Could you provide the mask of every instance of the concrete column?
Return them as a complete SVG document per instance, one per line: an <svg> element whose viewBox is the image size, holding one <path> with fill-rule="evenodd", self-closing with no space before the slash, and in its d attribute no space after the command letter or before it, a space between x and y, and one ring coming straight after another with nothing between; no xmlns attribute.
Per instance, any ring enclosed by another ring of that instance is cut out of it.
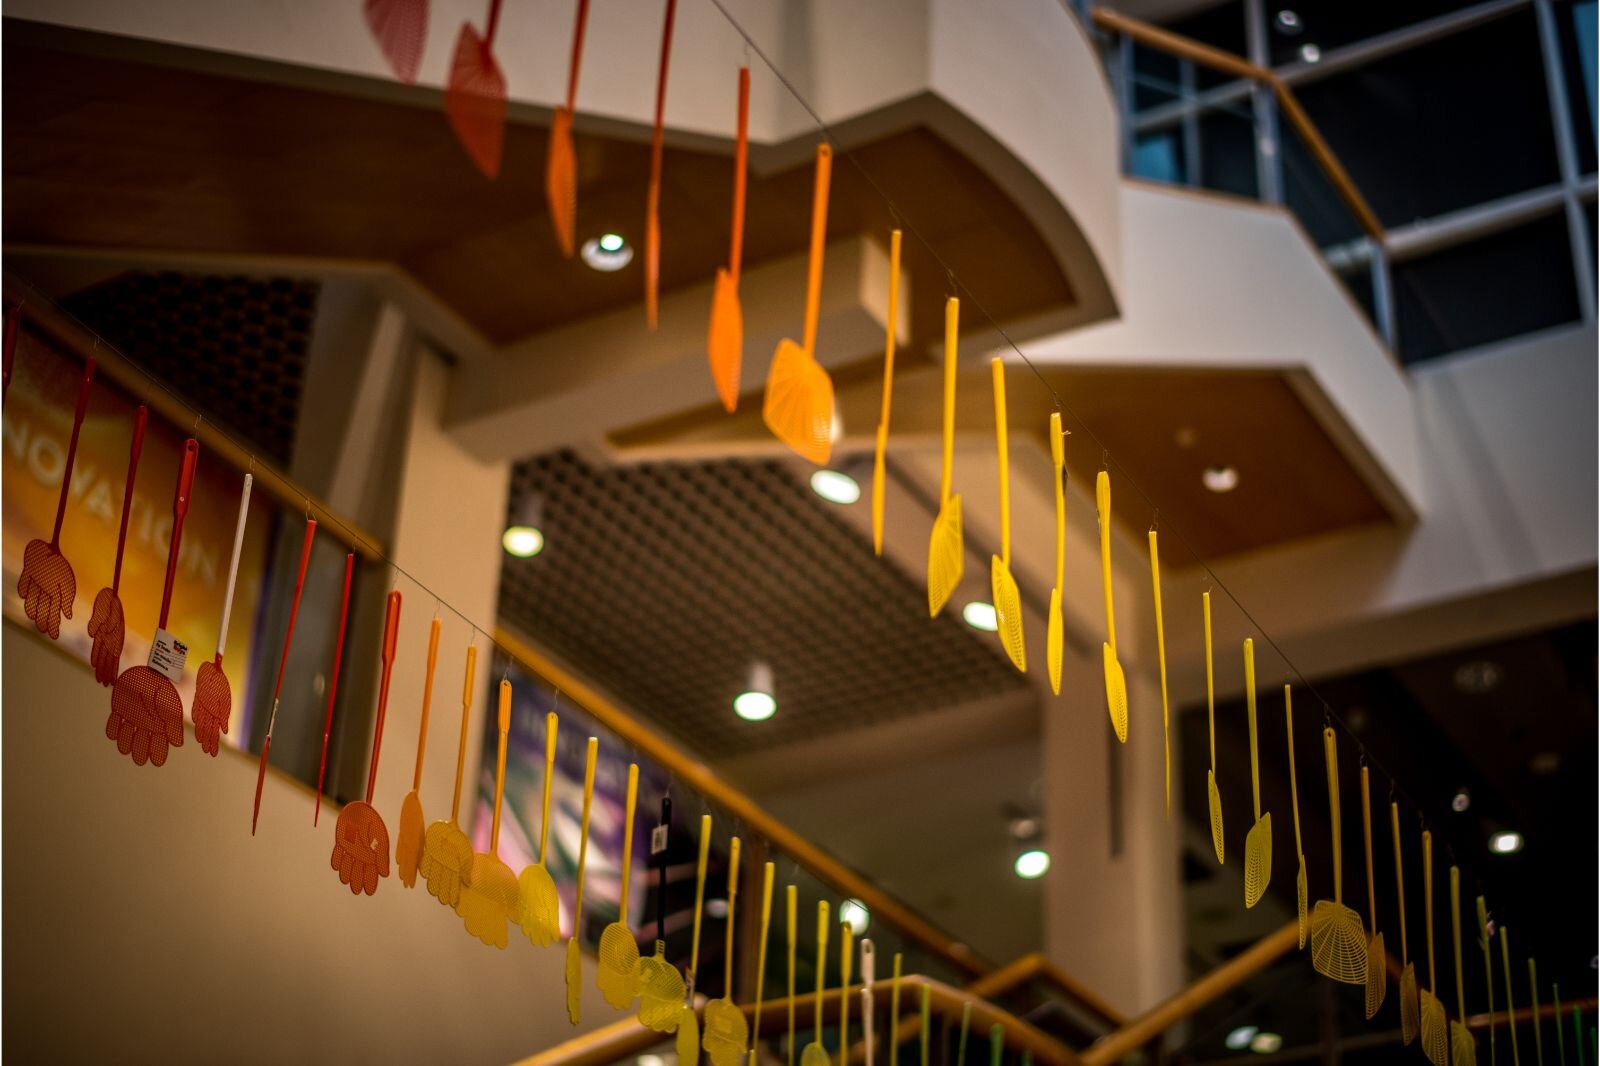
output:
<svg viewBox="0 0 1600 1066"><path fill-rule="evenodd" d="M1127 744L1117 743L1106 712L1100 646L1088 647L1069 636L1062 699L1048 701L1042 729L1047 842L1053 860L1046 894L1045 945L1050 959L1131 1015L1174 993L1183 983L1179 847L1181 811L1165 811L1160 691L1152 653L1146 662L1136 657L1139 643L1131 638L1150 612L1126 592L1140 586L1130 580L1126 589L1118 576L1119 647L1129 690L1130 724ZM1149 596L1147 577L1142 592Z"/></svg>

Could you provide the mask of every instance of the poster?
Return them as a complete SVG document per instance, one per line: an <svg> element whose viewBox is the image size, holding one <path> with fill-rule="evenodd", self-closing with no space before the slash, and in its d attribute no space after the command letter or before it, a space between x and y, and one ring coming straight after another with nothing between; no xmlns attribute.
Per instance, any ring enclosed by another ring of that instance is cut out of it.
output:
<svg viewBox="0 0 1600 1066"><path fill-rule="evenodd" d="M27 542L51 539L83 364L56 351L24 327L19 334L11 384L5 396L0 484L3 489L3 570L5 615L34 631L16 590ZM97 593L111 585L136 404L102 374L96 374L80 436L59 547L75 574L76 594L70 619L63 618L59 646L88 663L91 641L86 629ZM168 628L189 650L182 682L177 686L186 710L192 705L195 675L201 662L214 658L243 475L208 453L202 445L181 544ZM152 414L147 426L131 509L119 593L126 625L121 669L146 662L159 615L173 518L172 503L187 427L173 427ZM225 664L233 695L232 730L222 741L238 748L250 679L251 652L270 524L270 504L260 492L253 494L241 558Z"/></svg>
<svg viewBox="0 0 1600 1066"><path fill-rule="evenodd" d="M513 690L499 856L515 873L537 861L544 776L546 714L554 708L560 717L551 802L551 826L547 862L560 899L562 937L571 935L581 831L582 797L588 737L600 736L585 874L584 927L593 931L616 918L620 901L628 756L628 749L569 701L555 707L550 693L513 668L508 674ZM640 929L651 878L649 863L650 829L657 824L666 777L658 768L640 763L627 926ZM492 685L479 776L477 806L471 836L475 852L489 851L498 735L494 723L497 696Z"/></svg>

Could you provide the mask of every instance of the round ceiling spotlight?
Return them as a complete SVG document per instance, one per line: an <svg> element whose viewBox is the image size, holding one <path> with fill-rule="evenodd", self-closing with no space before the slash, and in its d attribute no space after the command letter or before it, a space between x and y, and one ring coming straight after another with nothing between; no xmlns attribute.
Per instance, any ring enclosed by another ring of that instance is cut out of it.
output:
<svg viewBox="0 0 1600 1066"><path fill-rule="evenodd" d="M1489 839L1489 847L1492 853L1503 855L1514 854L1522 849L1524 841L1521 834L1513 830L1502 830L1492 834Z"/></svg>
<svg viewBox="0 0 1600 1066"><path fill-rule="evenodd" d="M996 632L998 628L997 614L994 606L990 603L983 601L970 601L962 609L963 620L972 628L987 632Z"/></svg>
<svg viewBox="0 0 1600 1066"><path fill-rule="evenodd" d="M600 236L586 240L580 248L580 255L584 262L593 269L603 272L613 272L623 269L632 261L634 253L632 248L621 235L614 233L605 233Z"/></svg>
<svg viewBox="0 0 1600 1066"><path fill-rule="evenodd" d="M1322 57L1321 49L1314 43L1309 42L1302 45L1299 50L1299 54L1302 61L1308 64L1314 64L1319 62Z"/></svg>
<svg viewBox="0 0 1600 1066"><path fill-rule="evenodd" d="M1202 475L1202 481L1205 488L1214 493L1223 494L1233 491L1239 484L1239 473L1235 467L1227 465L1214 465L1206 469Z"/></svg>
<svg viewBox="0 0 1600 1066"><path fill-rule="evenodd" d="M1480 695L1488 693L1498 686L1502 678L1502 671L1500 666L1492 660L1481 659L1467 662L1457 667L1453 675L1454 686L1459 692L1469 695Z"/></svg>
<svg viewBox="0 0 1600 1066"><path fill-rule="evenodd" d="M1265 1055L1277 1053L1282 1047L1283 1039L1280 1034L1262 1031L1256 1034L1249 1046L1252 1052Z"/></svg>
<svg viewBox="0 0 1600 1066"><path fill-rule="evenodd" d="M1257 1027L1249 1025L1243 1025L1235 1028L1228 1033L1224 1040L1225 1046L1231 1050L1242 1050L1248 1047L1259 1031Z"/></svg>
<svg viewBox="0 0 1600 1066"><path fill-rule="evenodd" d="M827 469L819 469L811 475L810 484L815 494L830 502L842 505L854 504L860 499L861 491L859 483L851 476L843 472Z"/></svg>
<svg viewBox="0 0 1600 1066"><path fill-rule="evenodd" d="M747 721L757 722L769 719L775 714L777 707L773 689L773 680L771 668L761 661L751 665L747 689L736 696L733 701L734 710L739 717Z"/></svg>
<svg viewBox="0 0 1600 1066"><path fill-rule="evenodd" d="M1289 9L1282 9L1277 12L1274 20L1275 26L1279 32L1289 36L1298 35L1304 28L1301 18L1296 11Z"/></svg>
<svg viewBox="0 0 1600 1066"><path fill-rule="evenodd" d="M1463 787L1456 791L1451 800L1451 806L1452 810L1458 813L1463 813L1470 809L1471 803L1470 793L1467 788Z"/></svg>
<svg viewBox="0 0 1600 1066"><path fill-rule="evenodd" d="M860 900L851 898L840 904L838 914L839 920L849 925L854 935L859 936L867 930L870 922L870 914L867 908Z"/></svg>
<svg viewBox="0 0 1600 1066"><path fill-rule="evenodd" d="M1036 879L1042 876L1049 870L1051 862L1048 852L1041 849L1031 849L1020 854L1015 861L1014 866L1015 873L1020 877L1026 879Z"/></svg>
<svg viewBox="0 0 1600 1066"><path fill-rule="evenodd" d="M528 558L538 555L543 549L545 541L542 531L532 526L516 525L507 528L502 535L502 546L507 553L518 558Z"/></svg>

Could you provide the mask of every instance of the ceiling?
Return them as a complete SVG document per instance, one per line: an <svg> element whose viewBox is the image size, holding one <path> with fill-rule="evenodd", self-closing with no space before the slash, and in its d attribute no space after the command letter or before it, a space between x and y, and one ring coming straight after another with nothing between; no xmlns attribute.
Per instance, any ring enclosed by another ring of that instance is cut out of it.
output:
<svg viewBox="0 0 1600 1066"><path fill-rule="evenodd" d="M545 129L511 121L499 180L485 181L455 141L433 95L419 92L402 102L294 87L126 59L130 45L7 19L4 41L5 206L7 243L391 262L410 274L495 346L636 302L642 295L641 255L625 270L605 275L560 255L544 204ZM833 172L828 229L830 239L892 228L892 212L853 162L895 191L897 206L926 242L907 241L904 265L913 276L943 277L934 254L965 278L998 321L1074 305L1073 288L1036 229L981 168L925 128L915 128L851 146ZM661 284L664 292L710 280L728 257L731 162L725 154L668 146L664 165ZM580 125L577 138L580 237L613 229L636 243L643 228L649 144L588 133ZM744 256L749 267L804 251L808 241L812 166L751 174ZM932 335L941 317L939 289L913 290L912 329Z"/></svg>
<svg viewBox="0 0 1600 1066"><path fill-rule="evenodd" d="M946 613L929 619L924 581L873 555L871 541L832 509L783 463L734 461L598 467L565 450L526 461L514 469L508 514L515 519L537 505L547 550L530 560L506 559L501 582L500 618L585 673L695 751L715 760L836 734L997 695L1030 691L993 642ZM780 713L760 724L744 723L730 709L758 658L772 668Z"/></svg>
<svg viewBox="0 0 1600 1066"><path fill-rule="evenodd" d="M1454 983L1448 932L1448 866L1462 867L1463 925L1470 923L1475 895L1484 893L1494 918L1509 927L1515 957L1537 952L1541 980L1559 982L1569 997L1594 994L1596 977L1591 963L1600 934L1594 906L1596 821L1596 624L1593 620L1343 676L1314 680L1315 693L1298 687L1295 696L1295 750L1301 824L1312 900L1331 895L1331 828L1321 735L1323 708L1319 696L1365 748L1370 766L1377 910L1389 950L1399 954L1387 771L1398 776L1412 959L1424 938L1418 804L1444 815L1434 815L1436 935L1444 938L1440 980ZM1183 806L1189 825L1190 956L1198 966L1212 965L1259 935L1231 884L1252 821L1247 716L1241 700L1217 706L1216 755L1230 866L1219 871L1210 847L1206 792L1209 754L1205 706L1186 708L1179 717ZM1262 807L1273 814L1274 858L1268 928L1294 913L1295 859L1281 691L1262 691L1258 704ZM1359 797L1361 753L1350 733L1338 735L1345 897L1363 916L1368 913ZM1193 910L1217 878L1229 883L1232 907L1202 916ZM1527 846L1516 855L1494 855L1487 850L1490 834L1505 828L1523 832ZM1478 1011L1482 983L1473 936L1467 927L1469 1009ZM1452 798L1463 788L1471 801L1467 811L1452 812ZM1302 1003L1276 999L1281 1015L1304 1013ZM1270 985L1255 981L1240 995L1265 998ZM1218 659L1219 677L1237 675L1238 665Z"/></svg>

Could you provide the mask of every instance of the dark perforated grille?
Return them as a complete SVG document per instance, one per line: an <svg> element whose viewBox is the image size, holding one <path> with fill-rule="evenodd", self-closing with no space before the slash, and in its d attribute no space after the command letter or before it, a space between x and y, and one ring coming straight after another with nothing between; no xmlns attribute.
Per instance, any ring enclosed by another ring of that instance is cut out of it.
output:
<svg viewBox="0 0 1600 1066"><path fill-rule="evenodd" d="M156 377L172 387L203 413L284 466L290 461L319 286L315 281L132 272L64 299L65 307Z"/></svg>
<svg viewBox="0 0 1600 1066"><path fill-rule="evenodd" d="M779 463L736 461L595 468L568 451L518 463L513 475L510 515L537 499L546 549L530 560L505 557L500 606L502 617L707 756L725 756L910 715L1024 686L995 645L947 615L929 620L923 581L872 555L871 544ZM738 720L730 706L757 658L771 664L780 708L774 718L756 725Z"/></svg>

